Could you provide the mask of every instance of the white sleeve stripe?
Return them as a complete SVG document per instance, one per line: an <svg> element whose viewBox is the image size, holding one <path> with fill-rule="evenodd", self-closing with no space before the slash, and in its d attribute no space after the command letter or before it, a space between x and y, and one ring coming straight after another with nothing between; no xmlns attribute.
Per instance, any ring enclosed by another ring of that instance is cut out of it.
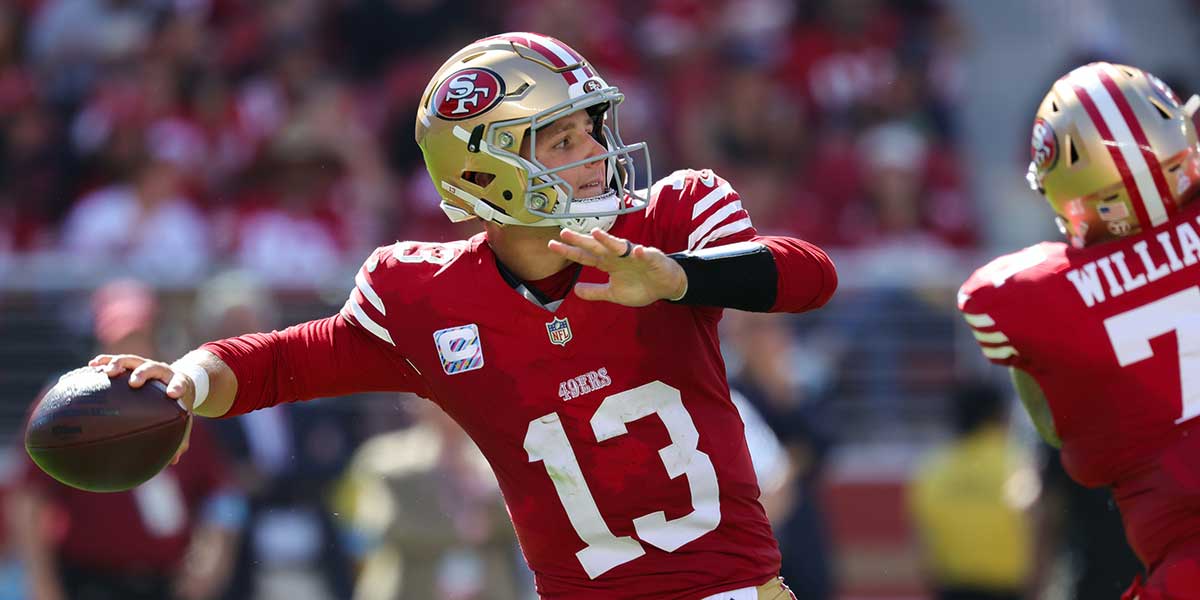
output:
<svg viewBox="0 0 1200 600"><path fill-rule="evenodd" d="M736 213L743 211L740 201L735 201L723 206L693 230L689 236L688 241L688 249L695 249L697 243L713 230Z"/></svg>
<svg viewBox="0 0 1200 600"><path fill-rule="evenodd" d="M358 289L366 299L370 302L372 306L382 314L387 315L386 310L382 300L374 290L370 284L366 279L361 269L357 274L355 278L356 285Z"/></svg>
<svg viewBox="0 0 1200 600"><path fill-rule="evenodd" d="M703 239L696 247L690 250L699 250L704 248L708 243L735 233L751 228L752 224L749 217L745 217L721 227L715 230Z"/></svg>
<svg viewBox="0 0 1200 600"><path fill-rule="evenodd" d="M981 314L963 313L964 318L967 322L967 323L973 327L990 327L995 325L994 320L987 314Z"/></svg>
<svg viewBox="0 0 1200 600"><path fill-rule="evenodd" d="M979 341L985 343L1005 343L1010 341L1005 334L999 331L991 332L982 332L977 330L973 330L974 337Z"/></svg>
<svg viewBox="0 0 1200 600"><path fill-rule="evenodd" d="M711 191L697 202L693 207L692 219L695 219L705 212L720 200L734 193L730 183L726 182Z"/></svg>
<svg viewBox="0 0 1200 600"><path fill-rule="evenodd" d="M1016 349L1011 346L1002 346L1000 347L981 347L982 352L986 357L994 359L1003 359L1018 355Z"/></svg>
<svg viewBox="0 0 1200 600"><path fill-rule="evenodd" d="M351 300L349 304L355 318L358 322L361 325L371 333L394 347L395 345L388 331L369 317L358 303Z"/></svg>

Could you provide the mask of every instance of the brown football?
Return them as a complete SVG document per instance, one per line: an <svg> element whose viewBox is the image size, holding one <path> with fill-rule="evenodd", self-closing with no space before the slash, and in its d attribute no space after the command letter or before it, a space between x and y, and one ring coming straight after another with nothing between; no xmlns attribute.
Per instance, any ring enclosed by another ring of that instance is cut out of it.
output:
<svg viewBox="0 0 1200 600"><path fill-rule="evenodd" d="M85 367L64 374L34 407L26 427L25 443L28 454L43 471L64 484L88 491L107 492L129 490L150 479L167 465L182 442L188 423L188 414L177 401L167 397L164 384L151 380L138 389L129 387L129 372L111 379L98 368Z"/></svg>

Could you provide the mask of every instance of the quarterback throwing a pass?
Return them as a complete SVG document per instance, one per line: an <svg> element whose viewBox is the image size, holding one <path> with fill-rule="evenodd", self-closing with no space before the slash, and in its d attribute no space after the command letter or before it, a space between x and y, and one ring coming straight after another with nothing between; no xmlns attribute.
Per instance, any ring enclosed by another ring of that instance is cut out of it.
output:
<svg viewBox="0 0 1200 600"><path fill-rule="evenodd" d="M1039 107L1033 129L1029 182L1047 198L1069 243L1043 243L997 259L974 274L960 290L958 303L988 359L1010 367L1016 388L1043 437L1060 448L1064 468L1084 486L1110 486L1122 516L1128 540L1150 573L1133 584L1125 599L1200 599L1200 418L1200 279L1200 202L1192 202L1200 188L1200 148L1192 118L1200 98L1183 105L1162 80L1133 67L1096 62L1076 69L1057 81Z"/></svg>
<svg viewBox="0 0 1200 600"><path fill-rule="evenodd" d="M741 422L730 398L716 332L722 309L801 312L824 305L837 287L834 266L819 248L791 238L759 237L730 184L710 171L681 171L640 190L635 182L651 180L645 143L624 144L616 121L623 96L570 47L545 35L512 32L480 40L455 53L429 81L416 116L416 138L445 211L452 220L482 219L485 231L467 240L443 244L402 242L376 249L358 272L349 298L338 315L285 329L207 343L171 365L132 356L99 356L91 362L115 374L132 368L131 386L156 378L203 417L234 415L284 402L364 391L409 391L430 399L457 421L481 448L498 479L539 594L545 599L782 600L793 597L778 577L779 553L761 504Z"/></svg>

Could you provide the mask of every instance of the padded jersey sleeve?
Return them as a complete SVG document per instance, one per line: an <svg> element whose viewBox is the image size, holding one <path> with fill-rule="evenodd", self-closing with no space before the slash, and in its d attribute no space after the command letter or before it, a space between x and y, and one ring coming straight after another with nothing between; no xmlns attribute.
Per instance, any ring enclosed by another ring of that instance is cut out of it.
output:
<svg viewBox="0 0 1200 600"><path fill-rule="evenodd" d="M653 244L666 253L698 250L703 248L750 240L756 235L756 231L736 192L729 183L706 168L700 171L690 170L677 171L655 183L651 191L653 202L648 215L655 223Z"/></svg>
<svg viewBox="0 0 1200 600"><path fill-rule="evenodd" d="M1022 273L1047 261L1048 253L1041 244L996 259L978 270L962 285L958 293L957 304L984 356L992 363L1019 368L1028 364L1030 354L1025 346L1029 337L1024 331L1030 328L1030 313L1022 311L1022 307L1028 306L1028 299L1021 298L1022 292L1018 279L1023 279Z"/></svg>
<svg viewBox="0 0 1200 600"><path fill-rule="evenodd" d="M802 240L779 236L759 236L733 185L709 169L699 170L680 170L657 182L652 191L654 201L652 218L656 221L656 242L664 252L695 251L741 242L754 242L766 246L772 254L776 267L776 292L769 312L802 312L820 307L832 297L838 282L836 270L828 255L818 247Z"/></svg>
<svg viewBox="0 0 1200 600"><path fill-rule="evenodd" d="M296 325L280 331L250 334L208 343L201 347L219 356L234 372L239 384L235 402L225 416L232 416L286 402L372 391L402 391L427 396L426 385L421 376L395 347L395 341L388 327L386 300L403 292L401 273L386 268L397 265L390 246L374 251L356 275L354 288L340 313L331 317ZM398 303L392 302L392 315L402 312Z"/></svg>

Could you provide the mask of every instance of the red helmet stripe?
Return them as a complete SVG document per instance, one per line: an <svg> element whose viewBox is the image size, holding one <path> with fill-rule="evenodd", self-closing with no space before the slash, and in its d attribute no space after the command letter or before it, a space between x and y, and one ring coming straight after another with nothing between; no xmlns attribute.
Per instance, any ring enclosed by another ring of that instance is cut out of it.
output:
<svg viewBox="0 0 1200 600"><path fill-rule="evenodd" d="M584 81L594 76L582 56L577 53L573 48L552 37L539 35L535 36L531 35L530 37L536 37L540 39L540 43L563 61L563 65L577 65L577 67L569 72L574 78L576 82Z"/></svg>
<svg viewBox="0 0 1200 600"><path fill-rule="evenodd" d="M529 48L539 54L556 69L567 67L570 63L548 46L553 43L551 38L534 34L525 33L521 34L506 34L493 37ZM580 79L577 73L579 69L561 72L568 85L577 83Z"/></svg>
<svg viewBox="0 0 1200 600"><path fill-rule="evenodd" d="M580 54L570 46L553 37L547 36L543 36L571 56L574 62L580 64L583 72L581 79L595 77L595 73Z"/></svg>
<svg viewBox="0 0 1200 600"><path fill-rule="evenodd" d="M1176 211L1176 206L1173 195L1167 183L1160 163L1154 153L1151 145L1140 123L1134 114L1128 99L1122 92L1105 69L1098 69L1098 74L1102 83L1112 97L1118 109L1125 120L1146 162L1159 194L1160 199L1168 217Z"/></svg>
<svg viewBox="0 0 1200 600"><path fill-rule="evenodd" d="M1096 105L1086 90L1079 84L1072 81L1071 86L1102 138L1106 142L1105 146L1118 169L1127 192L1130 197L1140 224L1150 224L1150 219L1137 185L1127 163L1118 146L1114 143L1114 137Z"/></svg>

